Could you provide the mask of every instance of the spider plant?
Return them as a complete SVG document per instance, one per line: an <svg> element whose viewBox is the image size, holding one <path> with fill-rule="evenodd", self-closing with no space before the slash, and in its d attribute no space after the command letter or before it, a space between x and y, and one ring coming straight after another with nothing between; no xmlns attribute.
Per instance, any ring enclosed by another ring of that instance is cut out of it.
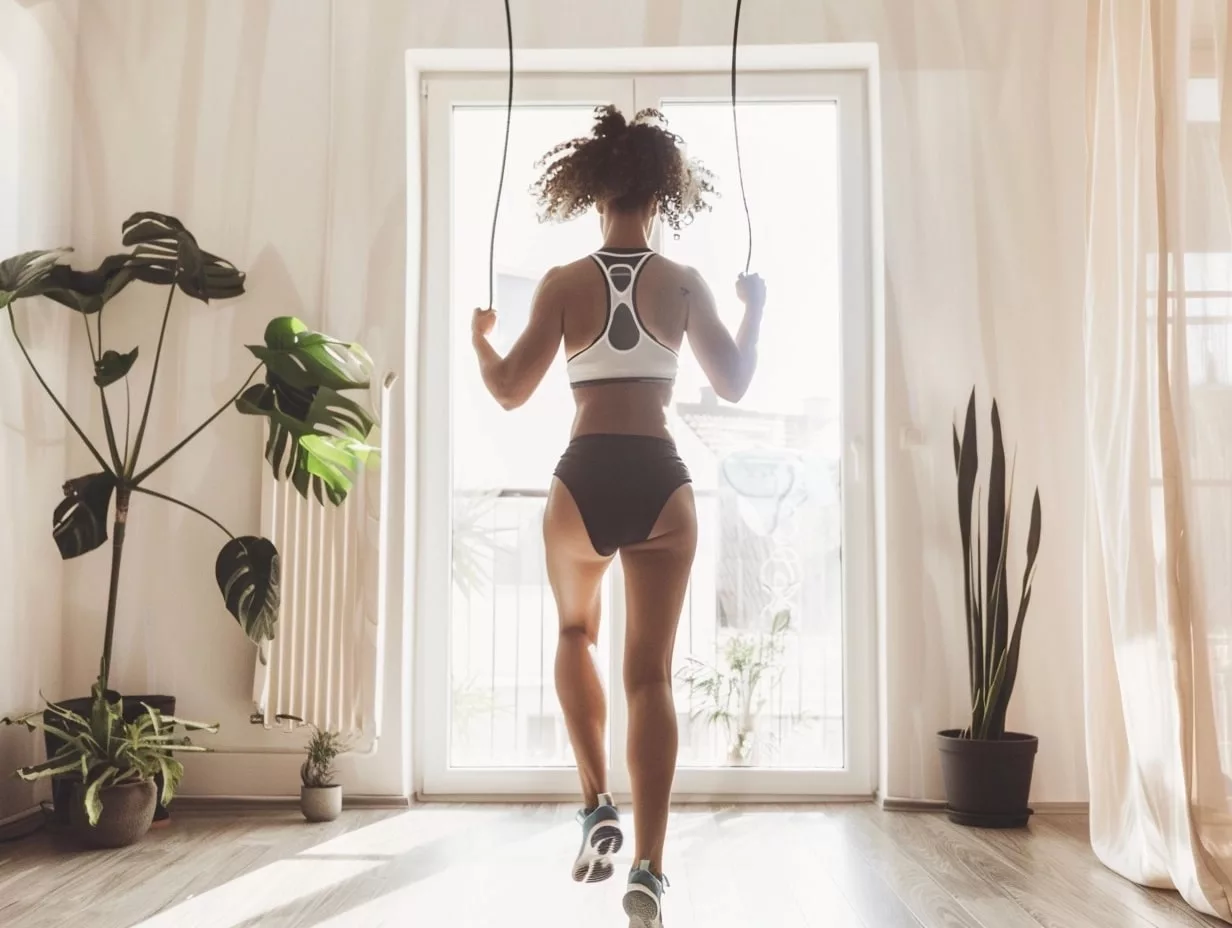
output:
<svg viewBox="0 0 1232 928"><path fill-rule="evenodd" d="M67 774L78 777L84 788L84 805L90 827L97 825L103 809L103 798L107 789L162 777L161 801L164 806L170 803L184 774L184 768L175 755L180 752L207 752L206 748L193 745L187 736L178 735L176 730L216 732L218 725L191 721L161 714L147 705L134 722L125 722L123 701L107 699L101 678L93 687L92 711L88 718L51 703L47 706L54 722L48 721L43 710L17 717L0 719L0 725L24 725L30 731L43 730L60 745L47 761L18 769L17 775L28 782Z"/></svg>

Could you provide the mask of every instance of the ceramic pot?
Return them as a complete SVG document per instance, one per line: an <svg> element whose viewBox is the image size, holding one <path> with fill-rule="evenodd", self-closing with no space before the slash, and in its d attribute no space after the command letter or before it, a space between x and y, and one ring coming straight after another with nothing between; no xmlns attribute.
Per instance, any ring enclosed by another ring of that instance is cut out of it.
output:
<svg viewBox="0 0 1232 928"><path fill-rule="evenodd" d="M342 789L341 784L327 787L301 787L301 811L308 822L329 822L335 820L340 815L342 808Z"/></svg>
<svg viewBox="0 0 1232 928"><path fill-rule="evenodd" d="M135 844L148 832L153 821L158 795L153 779L104 788L101 792L102 811L98 824L90 826L84 804L85 789L82 783L74 784L73 800L70 807L69 818L73 833L84 845L97 848L119 848Z"/></svg>

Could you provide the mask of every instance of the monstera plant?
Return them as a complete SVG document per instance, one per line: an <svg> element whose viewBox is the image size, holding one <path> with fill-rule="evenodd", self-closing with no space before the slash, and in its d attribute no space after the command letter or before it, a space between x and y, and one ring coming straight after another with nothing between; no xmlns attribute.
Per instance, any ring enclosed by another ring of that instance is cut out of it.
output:
<svg viewBox="0 0 1232 928"><path fill-rule="evenodd" d="M67 479L53 517L53 537L63 559L77 558L101 547L111 538L111 567L103 645L94 700L108 698L121 563L133 495L145 495L196 513L227 535L214 568L224 604L251 641L259 644L275 637L279 606L279 554L270 539L234 534L213 517L175 495L150 484L163 467L228 409L267 419L265 457L278 479L289 479L303 496L338 505L346 498L355 474L366 464L375 417L361 401L346 394L368 389L372 363L362 348L310 330L295 317L277 317L267 324L263 344L246 346L257 362L246 380L228 401L163 453L147 461L145 452L150 411L156 396L168 325L179 295L207 304L243 295L246 276L231 263L201 248L193 235L176 218L146 211L125 221L121 236L127 251L107 257L93 270L78 270L63 262L69 249L28 252L0 262L0 310L7 312L13 338L37 380L94 460L93 472ZM105 441L96 444L56 395L36 366L22 337L17 303L42 296L78 314L87 336ZM135 429L129 376L139 362L139 349L128 345L108 346L105 334L114 299L133 283L165 288L166 299L144 399ZM123 430L117 412L123 402Z"/></svg>

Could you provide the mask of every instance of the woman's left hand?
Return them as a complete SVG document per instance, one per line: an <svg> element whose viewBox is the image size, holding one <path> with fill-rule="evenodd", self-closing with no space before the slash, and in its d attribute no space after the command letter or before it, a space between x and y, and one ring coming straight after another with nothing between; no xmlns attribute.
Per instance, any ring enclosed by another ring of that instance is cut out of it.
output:
<svg viewBox="0 0 1232 928"><path fill-rule="evenodd" d="M496 311L490 308L486 309L477 308L473 311L472 322L472 335L474 339L486 338L493 331L496 321Z"/></svg>

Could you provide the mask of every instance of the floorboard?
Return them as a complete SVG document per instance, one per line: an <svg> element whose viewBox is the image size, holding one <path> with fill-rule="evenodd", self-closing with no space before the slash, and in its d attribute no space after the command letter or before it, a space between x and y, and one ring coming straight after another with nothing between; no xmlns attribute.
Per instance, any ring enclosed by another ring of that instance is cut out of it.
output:
<svg viewBox="0 0 1232 928"><path fill-rule="evenodd" d="M328 928L446 924L479 928L568 928L625 924L621 911L622 882L576 887L567 876L577 837L571 809L555 806L425 806L396 811L356 810L327 825L309 825L293 812L183 812L133 848L110 852L75 851L64 835L47 832L0 847L0 925L11 928ZM673 884L665 901L665 925L676 928L1020 928L1199 928L1223 924L1194 912L1175 894L1147 890L1123 880L1100 865L1089 847L1084 816L1036 816L1026 832L993 832L958 828L938 814L884 812L869 804L813 807L684 808L673 815L668 863Z"/></svg>

